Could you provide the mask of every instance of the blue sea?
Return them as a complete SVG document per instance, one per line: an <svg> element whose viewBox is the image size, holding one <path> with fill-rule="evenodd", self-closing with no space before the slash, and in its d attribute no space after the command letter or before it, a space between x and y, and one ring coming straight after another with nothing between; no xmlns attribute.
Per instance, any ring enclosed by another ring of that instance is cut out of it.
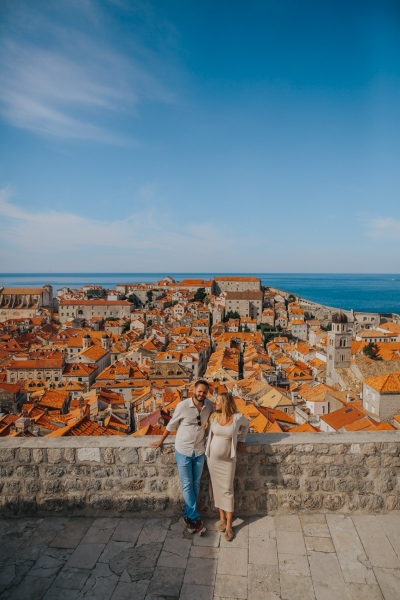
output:
<svg viewBox="0 0 400 600"><path fill-rule="evenodd" d="M292 292L312 301L339 308L370 312L389 313L394 312L400 314L400 274L315 274L237 273L237 275L254 275L260 278L264 285L273 287ZM216 275L232 275L232 273L76 273L8 273L0 275L0 285L7 287L39 287L44 284L52 284L54 292L61 287L80 288L86 284L100 285L106 288L112 289L119 283L153 282L161 279L168 274L178 281L187 278L198 278L209 279Z"/></svg>

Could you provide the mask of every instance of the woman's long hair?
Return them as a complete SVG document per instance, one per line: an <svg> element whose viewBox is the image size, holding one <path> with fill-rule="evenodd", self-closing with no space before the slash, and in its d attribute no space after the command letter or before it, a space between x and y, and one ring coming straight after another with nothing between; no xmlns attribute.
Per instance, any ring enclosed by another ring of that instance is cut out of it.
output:
<svg viewBox="0 0 400 600"><path fill-rule="evenodd" d="M236 404L234 398L232 394L228 392L219 394L218 395L222 402L221 410L216 410L212 415L213 420L217 418L220 415L224 417L225 422L229 420L233 414L238 412Z"/></svg>

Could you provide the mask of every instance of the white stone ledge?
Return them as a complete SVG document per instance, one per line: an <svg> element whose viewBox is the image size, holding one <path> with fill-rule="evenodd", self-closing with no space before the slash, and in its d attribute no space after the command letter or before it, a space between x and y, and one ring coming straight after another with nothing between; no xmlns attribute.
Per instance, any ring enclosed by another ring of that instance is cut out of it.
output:
<svg viewBox="0 0 400 600"><path fill-rule="evenodd" d="M274 446L306 444L337 444L380 443L394 442L400 444L400 430L397 431L357 432L335 433L299 433L291 434L285 433L263 434L249 434L246 441L246 445L269 445ZM37 437L21 438L12 438L8 437L0 438L0 448L8 448L12 449L21 448L111 448L137 448L148 447L152 441L158 440L160 436L146 436L140 437L124 436L69 436L58 438ZM173 447L175 439L171 438L165 442L164 447Z"/></svg>

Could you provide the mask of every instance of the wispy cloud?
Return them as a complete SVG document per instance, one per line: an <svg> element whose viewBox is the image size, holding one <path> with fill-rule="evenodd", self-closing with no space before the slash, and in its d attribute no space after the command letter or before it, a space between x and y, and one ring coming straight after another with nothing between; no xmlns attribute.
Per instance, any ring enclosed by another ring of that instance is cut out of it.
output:
<svg viewBox="0 0 400 600"><path fill-rule="evenodd" d="M87 268L94 269L105 266L103 261L100 265L100 257L106 257L108 268L132 270L132 263L140 270L157 270L170 268L171 264L190 270L196 265L200 270L204 270L203 261L211 267L216 258L222 260L234 253L230 236L210 223L191 224L183 226L168 214L160 214L153 209L129 215L123 219L98 220L72 213L55 211L34 212L20 207L12 201L12 193L10 188L0 189L0 245L1 261L5 270L33 268L32 261L39 256L42 265L51 264L53 269L66 270L80 269L80 264L87 264Z"/></svg>
<svg viewBox="0 0 400 600"><path fill-rule="evenodd" d="M74 139L81 139L120 144L130 141L128 135L119 132L118 116L123 115L127 119L137 116L140 102L150 99L162 102L174 102L174 96L152 70L143 57L147 55L144 48L136 53L118 50L108 41L106 29L100 18L92 31L92 35L48 17L39 22L35 19L34 26L27 24L26 19L17 33L5 35L0 48L0 112L4 119L12 125L43 135ZM81 8L87 13L87 7L84 3ZM38 29L41 34L38 40Z"/></svg>
<svg viewBox="0 0 400 600"><path fill-rule="evenodd" d="M378 238L382 238L400 240L400 220L390 217L382 218L370 219L368 225L368 235L372 237Z"/></svg>

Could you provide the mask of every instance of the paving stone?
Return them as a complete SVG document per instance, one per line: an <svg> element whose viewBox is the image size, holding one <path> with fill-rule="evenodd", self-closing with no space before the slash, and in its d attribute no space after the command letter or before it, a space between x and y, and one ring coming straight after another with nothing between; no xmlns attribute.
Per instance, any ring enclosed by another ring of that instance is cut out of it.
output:
<svg viewBox="0 0 400 600"><path fill-rule="evenodd" d="M185 573L184 569L177 568L171 569L173 568L156 567L148 589L148 594L163 596L174 596L179 597L180 591Z"/></svg>
<svg viewBox="0 0 400 600"><path fill-rule="evenodd" d="M248 564L248 585L249 589L262 589L266 591L273 592L279 595L280 591L279 571L277 566L267 565L260 565Z"/></svg>
<svg viewBox="0 0 400 600"><path fill-rule="evenodd" d="M187 527L182 517L177 522L170 525L169 530L167 534L167 538L176 538L180 539L184 538L189 539L192 535L187 531ZM206 526L208 530L210 528Z"/></svg>
<svg viewBox="0 0 400 600"><path fill-rule="evenodd" d="M139 547L126 549L122 551L109 561L109 566L112 571L120 577L126 569L132 581L138 581L146 579L151 579L159 556L162 548L162 543L156 544L147 544Z"/></svg>
<svg viewBox="0 0 400 600"><path fill-rule="evenodd" d="M55 536L50 544L50 547L65 548L76 548L82 539L93 523L93 519L89 518L78 518L71 518L67 523L64 530L62 530Z"/></svg>
<svg viewBox="0 0 400 600"><path fill-rule="evenodd" d="M199 558L208 558L217 559L219 555L219 548L216 548L208 546L194 546L192 545L190 549L190 557Z"/></svg>
<svg viewBox="0 0 400 600"><path fill-rule="evenodd" d="M252 590L248 590L248 593L247 600L281 600L281 596L279 596L273 592L265 592L265 591L261 589L256 590L254 589L250 589Z"/></svg>
<svg viewBox="0 0 400 600"><path fill-rule="evenodd" d="M214 592L214 597L247 600L247 577L236 576L228 575L216 575L215 585Z"/></svg>
<svg viewBox="0 0 400 600"><path fill-rule="evenodd" d="M310 576L310 570L308 561L307 556L298 555L290 554L279 554L279 570L281 574L283 573L291 575L300 577L305 576Z"/></svg>
<svg viewBox="0 0 400 600"><path fill-rule="evenodd" d="M238 575L247 577L248 557L248 550L245 548L220 548L217 570L217 574Z"/></svg>
<svg viewBox="0 0 400 600"><path fill-rule="evenodd" d="M400 556L400 516L396 514L391 514L387 515L377 515L377 519L383 530L388 538L396 553L399 558Z"/></svg>
<svg viewBox="0 0 400 600"><path fill-rule="evenodd" d="M170 525L170 519L153 518L149 518L143 525L136 545L138 547L143 545L164 542Z"/></svg>
<svg viewBox="0 0 400 600"><path fill-rule="evenodd" d="M344 600L346 597L346 587L336 554L330 553L310 552L308 556L310 565L312 578L315 594L317 600Z"/></svg>
<svg viewBox="0 0 400 600"><path fill-rule="evenodd" d="M384 600L380 587L377 585L371 585L352 583L347 583L346 586L350 600Z"/></svg>
<svg viewBox="0 0 400 600"><path fill-rule="evenodd" d="M302 532L298 532L286 531L277 530L277 542L278 554L295 554L306 555L306 550L304 540Z"/></svg>
<svg viewBox="0 0 400 600"><path fill-rule="evenodd" d="M34 565L34 561L21 560L17 558L10 558L0 569L0 593L10 586L17 586Z"/></svg>
<svg viewBox="0 0 400 600"><path fill-rule="evenodd" d="M342 515L327 515L327 520L336 552L341 568L345 582L350 583L367 584L376 585L376 580L367 556L351 517L346 517Z"/></svg>
<svg viewBox="0 0 400 600"><path fill-rule="evenodd" d="M335 552L335 550L332 542L330 538L324 537L305 537L305 543L307 551L326 552Z"/></svg>
<svg viewBox="0 0 400 600"><path fill-rule="evenodd" d="M325 524L326 522L326 518L325 514L315 513L311 513L313 514L308 514L300 515L300 520L303 526L306 524L312 523Z"/></svg>
<svg viewBox="0 0 400 600"><path fill-rule="evenodd" d="M82 544L86 544L97 543L107 544L113 534L114 530L117 525L117 523L112 527L102 527L101 521L105 521L106 520L96 519L84 536L81 541ZM107 521L116 521L111 519ZM107 525L107 523L104 524Z"/></svg>
<svg viewBox="0 0 400 600"><path fill-rule="evenodd" d="M210 586L214 585L217 566L217 562L215 559L201 558L202 559L189 557L184 579L184 583L192 585L205 585Z"/></svg>
<svg viewBox="0 0 400 600"><path fill-rule="evenodd" d="M271 533L275 533L275 524L274 517L270 516L266 516L262 517L252 517L249 521L249 538L260 538L265 539L271 537Z"/></svg>
<svg viewBox="0 0 400 600"><path fill-rule="evenodd" d="M43 598L43 600L75 600L78 598L79 590L65 589L51 586L46 593Z"/></svg>
<svg viewBox="0 0 400 600"><path fill-rule="evenodd" d="M281 596L282 600L315 600L314 590L311 577L305 576L299 576L288 573L281 573L280 579L281 589Z"/></svg>
<svg viewBox="0 0 400 600"><path fill-rule="evenodd" d="M128 542L117 542L110 540L105 547L98 560L98 562L103 563L107 563L118 554L123 550L134 547L134 543Z"/></svg>
<svg viewBox="0 0 400 600"><path fill-rule="evenodd" d="M64 565L67 559L61 560L58 558L43 554L33 566L29 573L30 576L37 577L44 577L44 578L56 576Z"/></svg>
<svg viewBox="0 0 400 600"><path fill-rule="evenodd" d="M359 515L352 518L368 558L373 567L391 568L400 569L400 561L392 547L378 520L372 515Z"/></svg>
<svg viewBox="0 0 400 600"><path fill-rule="evenodd" d="M318 523L307 523L303 525L303 532L304 536L311 537L313 536L318 537L325 537L330 538L330 532L327 524L325 523L322 524Z"/></svg>
<svg viewBox="0 0 400 600"><path fill-rule="evenodd" d="M169 538L167 537L164 543L163 548L158 561L157 566L169 567L186 568L188 558L191 545L191 540L188 540L180 538Z"/></svg>
<svg viewBox="0 0 400 600"><path fill-rule="evenodd" d="M137 518L121 518L112 536L113 541L123 542L127 542L136 543L139 537L141 531L146 520Z"/></svg>
<svg viewBox="0 0 400 600"><path fill-rule="evenodd" d="M105 548L105 544L90 543L92 544L81 544L76 548L66 564L67 568L76 567L74 568L93 569L98 559Z"/></svg>
<svg viewBox="0 0 400 600"><path fill-rule="evenodd" d="M374 572L379 585L385 600L399 600L400 580L400 572L398 569L380 568L374 568Z"/></svg>
<svg viewBox="0 0 400 600"><path fill-rule="evenodd" d="M187 584L183 583L180 595L180 600L213 600L214 587L206 585L197 585Z"/></svg>
<svg viewBox="0 0 400 600"><path fill-rule="evenodd" d="M65 568L59 572L57 577L54 581L53 587L76 590L80 591L83 587L90 574L89 570L78 568Z"/></svg>
<svg viewBox="0 0 400 600"><path fill-rule="evenodd" d="M275 529L280 531L301 532L302 529L299 517L296 515L277 515L274 517L275 525Z"/></svg>
<svg viewBox="0 0 400 600"><path fill-rule="evenodd" d="M207 531L204 535L200 536L196 534L193 535L193 543L192 541L193 546L202 546L219 547L220 543L220 533L216 531Z"/></svg>
<svg viewBox="0 0 400 600"><path fill-rule="evenodd" d="M54 578L30 577L32 576L27 575L16 588L13 589L9 597L10 600L14 600L41 599L44 595L52 583Z"/></svg>
<svg viewBox="0 0 400 600"><path fill-rule="evenodd" d="M119 579L117 575L113 574L105 576L102 576L99 568L97 573L93 572L92 573L86 582L84 587L77 598L94 598L97 600L110 600L111 596L112 596ZM100 565L104 568L108 569L107 565Z"/></svg>
<svg viewBox="0 0 400 600"><path fill-rule="evenodd" d="M250 538L249 549L249 563L256 564L278 565L277 546L276 540L272 539L263 539L255 537Z"/></svg>
<svg viewBox="0 0 400 600"><path fill-rule="evenodd" d="M119 582L116 587L110 600L142 600L145 598L148 586L148 583L133 582L129 583L125 582Z"/></svg>

